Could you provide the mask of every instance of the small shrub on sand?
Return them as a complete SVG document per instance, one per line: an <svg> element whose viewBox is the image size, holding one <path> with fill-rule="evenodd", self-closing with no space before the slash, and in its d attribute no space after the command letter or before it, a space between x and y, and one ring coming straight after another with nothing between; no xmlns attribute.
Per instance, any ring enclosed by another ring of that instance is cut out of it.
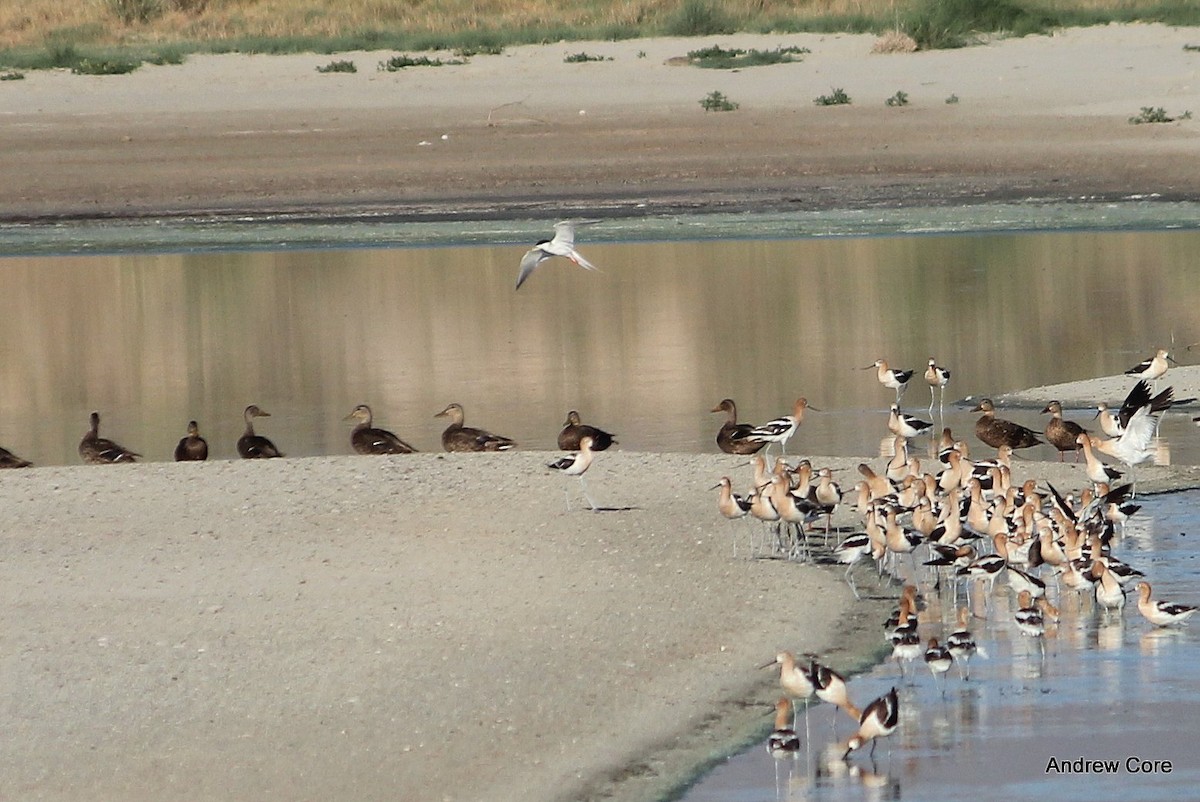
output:
<svg viewBox="0 0 1200 802"><path fill-rule="evenodd" d="M1169 123L1174 121L1191 119L1192 115L1190 111L1186 111L1181 115L1177 117L1173 117L1168 114L1163 107L1142 107L1139 114L1128 119L1131 124L1140 124Z"/></svg>
<svg viewBox="0 0 1200 802"><path fill-rule="evenodd" d="M717 111L719 112L736 110L740 105L731 101L721 91L714 91L698 102L706 112L711 111Z"/></svg>
<svg viewBox="0 0 1200 802"><path fill-rule="evenodd" d="M357 73L357 68L353 61L345 60L335 60L324 66L317 66L316 71L320 73Z"/></svg>
<svg viewBox="0 0 1200 802"><path fill-rule="evenodd" d="M907 93L903 91L898 91L893 95L885 100L885 105L891 107L895 107L908 105L909 102Z"/></svg>
<svg viewBox="0 0 1200 802"><path fill-rule="evenodd" d="M846 105L851 104L851 99L843 89L834 87L829 95L821 95L814 99L814 104L823 106Z"/></svg>
<svg viewBox="0 0 1200 802"><path fill-rule="evenodd" d="M892 30L879 37L873 44L870 52L874 54L907 53L915 52L918 48L916 40L904 32Z"/></svg>

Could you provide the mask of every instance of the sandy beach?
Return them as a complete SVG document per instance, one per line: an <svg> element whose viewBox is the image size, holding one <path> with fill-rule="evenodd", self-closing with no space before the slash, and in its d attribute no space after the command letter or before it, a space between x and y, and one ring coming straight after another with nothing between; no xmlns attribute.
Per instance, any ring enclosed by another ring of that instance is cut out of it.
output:
<svg viewBox="0 0 1200 802"><path fill-rule="evenodd" d="M1183 47L1200 43L1200 30L1134 25L1077 29L949 51L873 55L870 35L755 35L554 44L512 48L497 56L475 56L463 65L378 71L388 52L276 56L193 56L180 66L145 66L130 75L97 77L38 71L0 85L0 220L76 217L273 214L382 215L404 218L634 214L671 210L782 209L975 202L986 199L1200 197L1200 121L1130 125L1142 107L1161 107L1171 116L1200 112L1200 54ZM810 51L797 63L730 72L676 65L689 51L713 45L746 48L802 47ZM698 102L716 90L740 105L735 112L704 112ZM355 62L356 74L320 74L315 69L336 59ZM812 102L838 87L853 103L825 108ZM569 64L563 59L578 52L612 60ZM909 105L889 108L884 101L902 91Z"/></svg>
<svg viewBox="0 0 1200 802"><path fill-rule="evenodd" d="M259 462L41 468L4 472L0 500L8 515L0 558L0 665L8 723L0 737L0 798L162 800L239 799L654 800L768 722L776 683L760 666L782 648L816 653L840 669L860 666L880 648L878 622L896 592L862 577L866 599L856 604L838 569L732 555L743 529L718 517L712 485L724 474L750 482L740 457L606 452L588 477L603 512L584 511L575 481L546 471L547 453L312 458ZM1200 198L1200 123L1128 124L1143 105L1200 113L1200 53L1200 30L1116 25L938 53L871 55L872 36L745 36L524 46L458 66L379 73L383 53L338 54L359 64L357 75L317 74L331 56L203 56L114 78L38 72L0 86L0 221L292 214L455 218L494 215L640 214L644 210L773 209L962 203L997 198ZM726 47L804 46L812 52L797 64L722 73L671 64L672 59L714 42ZM1194 467L1138 469L1142 492L1200 486ZM1073 489L1084 485L1081 465L1023 462L1017 472ZM742 105L735 113L704 113L697 101L717 89ZM811 100L841 86L855 103L826 109ZM858 457L811 458L853 476ZM613 61L565 65L563 56L584 51ZM897 91L908 92L910 106L884 106Z"/></svg>

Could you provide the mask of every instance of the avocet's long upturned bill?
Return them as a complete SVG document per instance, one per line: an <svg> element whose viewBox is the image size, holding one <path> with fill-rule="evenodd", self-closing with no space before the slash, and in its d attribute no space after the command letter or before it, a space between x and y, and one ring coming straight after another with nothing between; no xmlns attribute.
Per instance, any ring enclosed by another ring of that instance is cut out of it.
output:
<svg viewBox="0 0 1200 802"><path fill-rule="evenodd" d="M554 226L555 232L554 238L540 241L524 255L521 261L519 274L514 288L519 289L536 267L549 258L556 256L561 256L588 270L598 269L579 253L574 246L575 229L577 225L587 224L595 221L568 221L560 221Z"/></svg>

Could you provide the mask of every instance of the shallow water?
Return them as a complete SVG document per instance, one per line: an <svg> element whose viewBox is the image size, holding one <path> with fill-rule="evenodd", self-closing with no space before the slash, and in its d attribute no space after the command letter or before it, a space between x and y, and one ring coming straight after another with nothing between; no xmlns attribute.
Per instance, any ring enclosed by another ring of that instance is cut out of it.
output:
<svg viewBox="0 0 1200 802"><path fill-rule="evenodd" d="M721 418L708 412L724 396L738 401L742 418L754 422L784 414L801 394L817 407L791 445L792 452L835 455L876 453L892 395L861 367L880 357L919 370L931 354L953 371L948 400L1118 373L1166 344L1186 363L1185 343L1200 327L1200 291L1194 265L1200 231L1180 230L604 242L628 222L604 221L580 233L580 250L601 267L599 274L548 263L517 293L511 289L525 244L463 246L16 257L0 259L0 291L8 302L0 323L0 444L40 464L72 464L91 409L103 413L102 433L156 460L168 459L189 418L198 419L216 458L232 458L244 406L255 402L273 414L257 427L290 456L349 453L349 426L340 419L358 403L372 404L377 421L423 450L438 450L442 422L432 416L451 401L465 405L468 422L516 438L526 448L551 449L567 409L618 434L623 448L650 451L710 451ZM1174 413L1162 426L1175 463L1200 463L1200 441L1186 414ZM949 402L943 422L965 436L975 417ZM923 414L930 399L917 378L903 401L908 409ZM1032 410L1015 410L1010 416L1039 431L1046 420ZM947 210L923 210L927 229L946 224ZM905 210L892 213L916 224L923 213ZM681 219L677 236L691 236L694 226ZM1091 411L1067 411L1084 423ZM490 238L508 236L480 224ZM1053 457L1046 447L1028 456Z"/></svg>
<svg viewBox="0 0 1200 802"><path fill-rule="evenodd" d="M1200 759L1191 734L1200 711L1200 619L1175 629L1155 629L1138 614L1133 591L1121 615L1105 615L1067 591L1068 598L1054 598L1063 615L1041 644L1018 631L1012 619L1013 596L999 582L987 620L974 619L970 627L987 656L970 660L970 680L962 681L952 669L943 695L919 660L903 682L892 660L849 682L851 697L862 706L894 685L900 689L902 723L896 733L877 747L874 760L861 753L844 762L832 747L834 709L819 704L810 711L811 748L793 761L775 761L761 744L725 762L682 797L685 802L753 802L760 800L959 799L1006 802L1016 799L1095 800L1154 800L1194 798L1200 775ZM1195 605L1200 603L1200 492L1143 497L1144 509L1133 518L1114 553L1145 573L1156 598ZM922 640L947 634L955 625L951 604L931 593L919 624ZM1079 759L1116 761L1116 771L1082 774L1047 771L1051 760L1074 761ZM1145 761L1171 761L1170 770L1130 771L1130 758L1139 770ZM851 719L840 713L839 737L852 735Z"/></svg>

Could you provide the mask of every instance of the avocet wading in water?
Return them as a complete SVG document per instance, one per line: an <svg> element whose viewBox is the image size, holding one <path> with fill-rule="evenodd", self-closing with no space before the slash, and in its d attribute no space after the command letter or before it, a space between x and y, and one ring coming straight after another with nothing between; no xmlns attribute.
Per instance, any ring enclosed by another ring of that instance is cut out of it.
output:
<svg viewBox="0 0 1200 802"><path fill-rule="evenodd" d="M538 265L554 256L561 256L588 270L598 269L574 248L575 226L594 223L596 220L569 220L559 222L554 227L555 233L554 238L540 241L524 255L521 261L519 274L514 288L518 290Z"/></svg>

